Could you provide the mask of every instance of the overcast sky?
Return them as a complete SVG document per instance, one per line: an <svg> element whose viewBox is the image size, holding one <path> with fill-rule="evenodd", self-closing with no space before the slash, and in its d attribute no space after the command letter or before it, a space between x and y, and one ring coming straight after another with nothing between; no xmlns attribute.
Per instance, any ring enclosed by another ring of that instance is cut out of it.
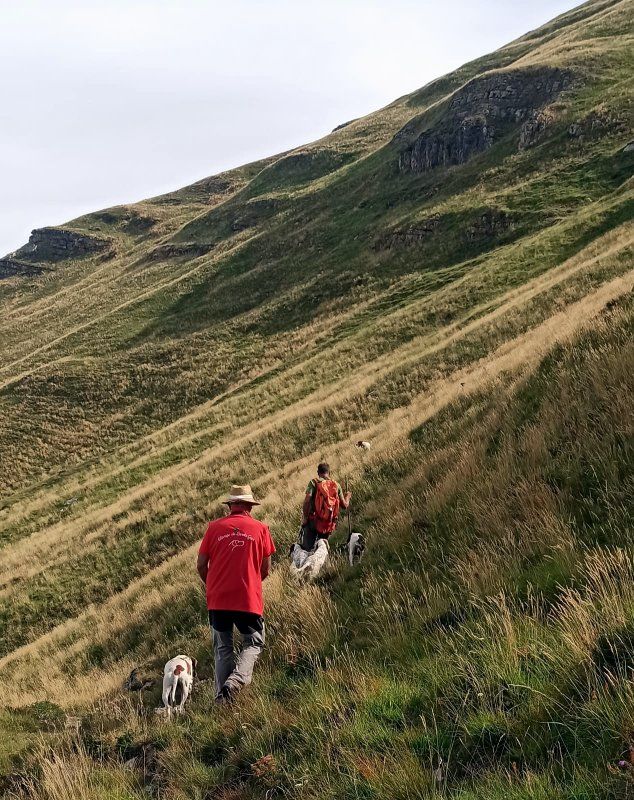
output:
<svg viewBox="0 0 634 800"><path fill-rule="evenodd" d="M578 4L571 0L276 0L0 0L0 256L24 243L33 227L62 223L82 213L159 194L214 173L319 138L340 123L373 110L469 60L490 51Z"/></svg>

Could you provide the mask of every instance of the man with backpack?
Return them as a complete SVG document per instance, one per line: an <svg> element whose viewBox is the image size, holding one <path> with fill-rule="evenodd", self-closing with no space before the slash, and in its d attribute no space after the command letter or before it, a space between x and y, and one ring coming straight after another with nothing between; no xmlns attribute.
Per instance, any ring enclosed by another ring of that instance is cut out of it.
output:
<svg viewBox="0 0 634 800"><path fill-rule="evenodd" d="M317 472L317 478L311 479L307 487L302 510L302 526L301 547L305 550L312 550L318 538L327 539L335 531L339 515L340 509L348 509L352 494L348 490L345 495L340 485L330 477L330 468L327 463L323 462L318 465Z"/></svg>

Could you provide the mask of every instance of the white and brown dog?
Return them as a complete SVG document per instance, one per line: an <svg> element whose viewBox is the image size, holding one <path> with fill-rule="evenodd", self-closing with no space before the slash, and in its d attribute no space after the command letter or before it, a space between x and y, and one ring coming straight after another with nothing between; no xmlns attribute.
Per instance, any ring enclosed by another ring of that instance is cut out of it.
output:
<svg viewBox="0 0 634 800"><path fill-rule="evenodd" d="M301 581L310 581L315 580L329 559L329 546L326 539L318 539L313 549L309 551L303 550L297 543L292 546L290 552L291 561L290 570L294 577Z"/></svg>
<svg viewBox="0 0 634 800"><path fill-rule="evenodd" d="M191 692L197 664L196 660L186 655L179 655L166 662L164 669L162 699L169 718L173 709L180 713ZM177 702L177 697L180 688L180 695Z"/></svg>

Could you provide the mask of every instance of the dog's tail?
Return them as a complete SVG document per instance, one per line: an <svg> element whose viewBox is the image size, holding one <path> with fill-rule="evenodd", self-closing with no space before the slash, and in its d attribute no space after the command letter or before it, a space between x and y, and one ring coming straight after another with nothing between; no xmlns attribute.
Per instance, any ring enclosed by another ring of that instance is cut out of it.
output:
<svg viewBox="0 0 634 800"><path fill-rule="evenodd" d="M170 703L173 707L175 705L176 695L177 690L180 679L180 674L186 670L180 663L174 668L171 689L171 694Z"/></svg>
<svg viewBox="0 0 634 800"><path fill-rule="evenodd" d="M185 671L183 665L177 665L171 675L171 682L164 684L163 697L163 704L168 709L175 705L176 694L180 678L180 674Z"/></svg>

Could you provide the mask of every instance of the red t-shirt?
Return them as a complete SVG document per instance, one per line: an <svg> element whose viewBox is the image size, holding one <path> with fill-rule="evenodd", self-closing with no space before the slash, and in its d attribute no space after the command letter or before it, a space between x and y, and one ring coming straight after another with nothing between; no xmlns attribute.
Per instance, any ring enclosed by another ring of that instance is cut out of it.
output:
<svg viewBox="0 0 634 800"><path fill-rule="evenodd" d="M206 582L207 609L241 611L263 615L262 582L260 572L262 561L276 551L268 527L245 512L237 512L220 519L210 522L199 549L199 555L208 556L209 565Z"/></svg>

